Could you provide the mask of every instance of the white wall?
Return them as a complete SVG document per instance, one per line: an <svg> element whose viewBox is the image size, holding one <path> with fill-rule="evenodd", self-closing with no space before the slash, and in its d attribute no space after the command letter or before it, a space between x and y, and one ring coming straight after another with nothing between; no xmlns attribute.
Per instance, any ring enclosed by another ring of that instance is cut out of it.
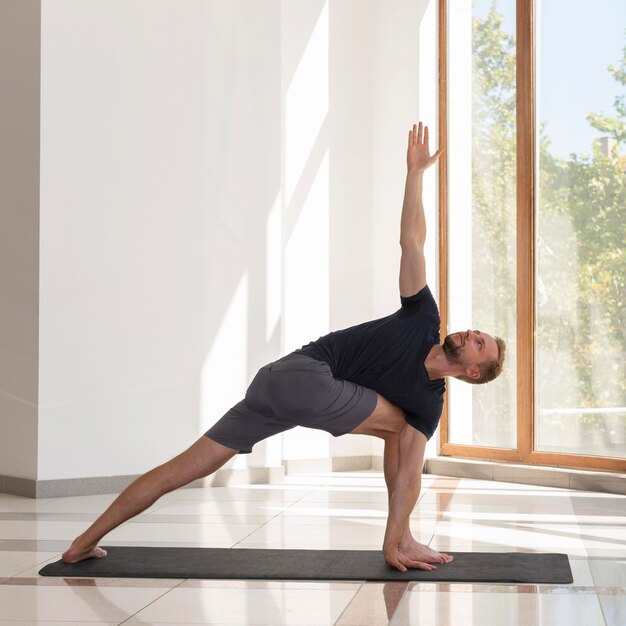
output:
<svg viewBox="0 0 626 626"><path fill-rule="evenodd" d="M398 308L399 224L405 172L406 133L412 121L435 113L435 91L418 89L419 80L434 82L436 71L434 2L334 0L241 2L150 0L43 0L41 23L41 196L38 480L136 473L163 461L192 442L238 400L260 366L325 333L390 313ZM278 465L282 459L382 452L380 442L364 437L333 438L324 433L297 429L257 445L253 454L233 458L231 466ZM425 191L429 229L429 283L436 286L434 176ZM34 478L32 468L17 475Z"/></svg>
<svg viewBox="0 0 626 626"><path fill-rule="evenodd" d="M266 225L281 185L280 2L145 1L43 1L42 20L41 329L40 364L40 479L139 473L188 446L240 398L257 368L281 352L279 331L266 336Z"/></svg>
<svg viewBox="0 0 626 626"><path fill-rule="evenodd" d="M20 2L0 2L0 474L35 479L37 472L38 334L39 266L39 198L40 8L37 0L24 0Z"/></svg>

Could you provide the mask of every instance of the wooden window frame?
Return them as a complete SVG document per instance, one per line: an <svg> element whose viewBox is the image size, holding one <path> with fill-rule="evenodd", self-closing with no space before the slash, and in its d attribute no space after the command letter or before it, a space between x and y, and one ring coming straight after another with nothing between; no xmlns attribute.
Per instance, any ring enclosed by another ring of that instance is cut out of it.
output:
<svg viewBox="0 0 626 626"><path fill-rule="evenodd" d="M547 466L626 471L626 458L538 451L534 451L534 293L535 264L534 260L535 194L535 113L533 0L516 0L516 70L517 206L516 268L517 280L517 449L511 449L448 443L448 404L445 400L440 427L439 455ZM447 334L447 163L445 151L439 162L439 293L442 334ZM439 146L446 149L447 143L447 0L439 0Z"/></svg>

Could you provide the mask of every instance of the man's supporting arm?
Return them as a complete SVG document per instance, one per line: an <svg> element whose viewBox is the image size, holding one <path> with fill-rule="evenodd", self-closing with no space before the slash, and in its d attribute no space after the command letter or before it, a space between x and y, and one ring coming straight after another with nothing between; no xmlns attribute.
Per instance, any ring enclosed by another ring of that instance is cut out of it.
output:
<svg viewBox="0 0 626 626"><path fill-rule="evenodd" d="M385 439L384 452L384 472L385 480L388 492L388 500L389 510L391 510L391 501L397 477L399 457L399 435ZM403 533L400 541L400 545L408 543L413 539L410 529L409 517L406 522L403 529Z"/></svg>
<svg viewBox="0 0 626 626"><path fill-rule="evenodd" d="M426 439L425 435L414 428L407 423L399 435L399 449L397 470L390 501L388 517L383 546L385 560L391 565L403 571L407 570L405 566L427 568L424 563L406 561L399 552L399 545L408 530L410 515L417 501L421 487L421 475L423 464ZM389 466L390 470L392 465L390 460Z"/></svg>

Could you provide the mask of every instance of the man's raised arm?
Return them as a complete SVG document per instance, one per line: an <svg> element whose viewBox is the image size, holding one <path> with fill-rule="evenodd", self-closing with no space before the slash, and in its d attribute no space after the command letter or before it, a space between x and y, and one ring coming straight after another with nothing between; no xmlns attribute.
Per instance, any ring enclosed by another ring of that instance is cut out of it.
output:
<svg viewBox="0 0 626 626"><path fill-rule="evenodd" d="M424 127L420 121L419 126L414 125L409 134L407 153L407 173L403 206L402 210L400 234L400 243L402 250L400 269L400 295L405 296L411 296L420 291L426 284L425 260L423 250L426 234L426 225L422 200L422 184L424 171L436 162L443 151L438 149L431 157L429 150L428 127Z"/></svg>

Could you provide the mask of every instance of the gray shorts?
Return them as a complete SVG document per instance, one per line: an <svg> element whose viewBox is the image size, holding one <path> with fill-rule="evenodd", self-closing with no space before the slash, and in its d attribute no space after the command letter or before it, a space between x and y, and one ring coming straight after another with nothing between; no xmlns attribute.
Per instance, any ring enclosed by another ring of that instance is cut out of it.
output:
<svg viewBox="0 0 626 626"><path fill-rule="evenodd" d="M290 353L284 357L261 368L247 389L245 399L236 404L204 434L221 444L245 454L250 453L254 444L275 434L300 426L324 430L335 437L348 433L361 423L375 410L378 394L373 390L348 381L334 378L328 364L299 353Z"/></svg>

